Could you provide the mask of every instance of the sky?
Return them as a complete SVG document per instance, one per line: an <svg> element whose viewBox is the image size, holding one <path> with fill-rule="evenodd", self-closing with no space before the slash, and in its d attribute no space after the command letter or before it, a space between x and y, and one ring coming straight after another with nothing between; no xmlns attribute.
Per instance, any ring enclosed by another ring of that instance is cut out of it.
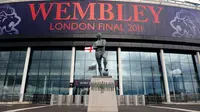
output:
<svg viewBox="0 0 200 112"><path fill-rule="evenodd" d="M185 0L186 2L190 2L200 4L200 1L198 0Z"/></svg>

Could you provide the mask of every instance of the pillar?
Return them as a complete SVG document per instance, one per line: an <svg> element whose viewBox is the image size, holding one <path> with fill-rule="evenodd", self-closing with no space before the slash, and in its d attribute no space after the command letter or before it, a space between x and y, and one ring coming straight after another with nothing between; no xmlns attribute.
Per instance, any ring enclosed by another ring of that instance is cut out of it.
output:
<svg viewBox="0 0 200 112"><path fill-rule="evenodd" d="M200 64L200 56L199 52L196 52L196 55L198 64Z"/></svg>
<svg viewBox="0 0 200 112"><path fill-rule="evenodd" d="M20 91L19 102L23 102L24 98L24 94L26 82L27 76L28 68L30 57L31 51L31 47L28 47L27 49L25 62L24 67L22 80L21 85Z"/></svg>
<svg viewBox="0 0 200 112"><path fill-rule="evenodd" d="M75 47L72 47L72 53L71 60L71 64L70 77L70 82L69 95L73 95L73 85L72 87L74 80L74 70L75 56Z"/></svg>
<svg viewBox="0 0 200 112"><path fill-rule="evenodd" d="M118 66L119 80L119 95L123 95L123 82L122 71L121 58L121 49L122 48L118 47Z"/></svg>
<svg viewBox="0 0 200 112"><path fill-rule="evenodd" d="M167 102L171 102L169 90L168 80L167 73L166 69L165 60L163 49L161 49L160 52L160 56L162 68L162 70L164 81L165 93L166 91L165 95L166 93L166 98Z"/></svg>

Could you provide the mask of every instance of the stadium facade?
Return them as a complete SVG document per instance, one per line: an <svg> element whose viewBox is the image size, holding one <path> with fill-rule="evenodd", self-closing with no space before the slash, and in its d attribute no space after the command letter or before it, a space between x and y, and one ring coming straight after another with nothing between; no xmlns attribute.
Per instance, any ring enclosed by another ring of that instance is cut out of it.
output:
<svg viewBox="0 0 200 112"><path fill-rule="evenodd" d="M166 102L174 101L177 96L187 95L189 100L198 100L198 95L200 92L200 59L199 55L200 43L200 13L198 7L186 7L185 5L171 6L172 4L166 2L166 4L157 4L133 2L109 1L91 1L36 1L28 2L6 3L0 4L0 96L2 100L6 100L29 101L33 94L49 94L82 95L88 94L90 78L96 74L96 64L94 52L85 52L84 47L91 47L96 38L96 35L99 31L107 41L107 49L108 66L109 72L115 80L116 92L117 95L137 95L146 94L144 95L158 94L166 97Z"/></svg>

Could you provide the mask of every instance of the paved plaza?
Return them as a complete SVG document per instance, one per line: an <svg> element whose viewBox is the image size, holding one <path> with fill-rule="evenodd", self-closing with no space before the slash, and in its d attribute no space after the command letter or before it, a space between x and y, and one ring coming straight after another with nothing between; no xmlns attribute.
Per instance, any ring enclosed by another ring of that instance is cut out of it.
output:
<svg viewBox="0 0 200 112"><path fill-rule="evenodd" d="M39 107L39 106L44 106L44 105L39 105L39 104L0 104L0 112L3 112L3 111L8 111L8 110L22 109L22 108L32 108L32 107ZM46 106L46 105L45 106Z"/></svg>
<svg viewBox="0 0 200 112"><path fill-rule="evenodd" d="M44 105L34 105L30 104L24 105L2 105L1 103L0 108L0 112L87 112L87 107L83 106L60 106L54 105L56 106ZM120 106L119 108L119 112L200 112L200 105L198 104L181 104L177 105L173 104L174 105L168 104L170 105L162 104L160 105L156 105L138 106Z"/></svg>

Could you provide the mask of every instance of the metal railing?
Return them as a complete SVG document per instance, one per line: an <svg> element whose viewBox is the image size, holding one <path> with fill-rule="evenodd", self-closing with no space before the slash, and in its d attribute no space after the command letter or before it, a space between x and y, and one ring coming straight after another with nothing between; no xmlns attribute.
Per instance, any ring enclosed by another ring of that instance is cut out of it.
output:
<svg viewBox="0 0 200 112"><path fill-rule="evenodd" d="M192 3L186 2L182 0L97 0L100 1L114 1L129 2L134 2L145 3L154 4L158 4L172 6L182 7L187 8L200 10L200 1L199 4Z"/></svg>
<svg viewBox="0 0 200 112"><path fill-rule="evenodd" d="M92 1L114 1L129 2L137 2L144 3L159 4L173 6L184 7L184 8L199 9L200 11L200 1L199 4L190 2L186 2L183 0L89 0ZM35 1L57 1L55 0L0 0L0 4L7 3L20 2Z"/></svg>
<svg viewBox="0 0 200 112"><path fill-rule="evenodd" d="M151 95L145 95L145 103L148 104L162 104L160 103L166 102L166 97L158 94L153 94Z"/></svg>
<svg viewBox="0 0 200 112"><path fill-rule="evenodd" d="M0 102L18 102L19 100L19 94L0 94Z"/></svg>
<svg viewBox="0 0 200 112"><path fill-rule="evenodd" d="M195 102L193 103L197 102L200 102L200 94L174 94L176 95L171 95L171 101L174 102Z"/></svg>

